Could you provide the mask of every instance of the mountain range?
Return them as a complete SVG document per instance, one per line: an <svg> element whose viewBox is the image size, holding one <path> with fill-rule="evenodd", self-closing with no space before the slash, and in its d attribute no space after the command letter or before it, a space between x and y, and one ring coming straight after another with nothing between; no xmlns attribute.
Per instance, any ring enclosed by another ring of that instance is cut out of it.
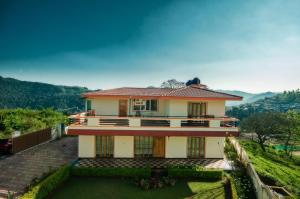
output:
<svg viewBox="0 0 300 199"><path fill-rule="evenodd" d="M81 97L82 93L89 91L89 89L85 87L73 86L68 86L54 85L45 83L25 81L21 81L13 78L5 78L0 76L0 108L31 108L35 109L52 107L56 110L60 110L69 112L73 112L80 111L84 110L84 101ZM225 105L230 106L236 106L247 103L251 103L256 101L267 97L271 97L277 94L272 92L267 92L255 94L241 91L233 90L216 90L218 91L230 94L241 96L244 98L243 101L229 102Z"/></svg>
<svg viewBox="0 0 300 199"><path fill-rule="evenodd" d="M243 101L230 101L225 104L228 106L237 106L243 104L255 102L255 101L263 99L267 97L272 97L280 93L270 92L269 90L268 92L256 93L250 93L242 91L234 90L217 90L218 92L222 92L234 95L242 96L243 97Z"/></svg>
<svg viewBox="0 0 300 199"><path fill-rule="evenodd" d="M63 86L37 82L23 81L11 78L5 78L0 76L0 108L30 108L34 109L47 108L52 108L56 110L60 110L68 113L80 111L84 110L84 101L81 97L82 93L89 91L86 87L72 86Z"/></svg>

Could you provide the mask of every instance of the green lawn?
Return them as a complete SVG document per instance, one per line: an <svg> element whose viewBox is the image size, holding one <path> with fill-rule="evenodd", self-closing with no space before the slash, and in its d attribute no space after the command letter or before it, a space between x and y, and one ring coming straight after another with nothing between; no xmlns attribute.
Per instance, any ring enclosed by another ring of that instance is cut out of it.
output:
<svg viewBox="0 0 300 199"><path fill-rule="evenodd" d="M202 199L212 199L210 198L225 199L225 193L224 188L221 182L222 181L212 182L188 181L184 180L177 181L176 185L173 187L167 187L159 189L145 191L134 185L133 180L127 179L114 178L94 177L70 177L70 179L59 189L50 198L59 199L71 198L74 199L79 199L83 198L88 199L97 199L101 198L118 199L141 199L139 198L147 199L164 199L168 198L177 199L189 198Z"/></svg>
<svg viewBox="0 0 300 199"><path fill-rule="evenodd" d="M247 141L243 140L244 141L240 141L241 145L245 148L257 172L260 176L264 177L267 184L274 183L279 186L283 186L296 195L300 198L300 167L293 161L289 159L282 153L277 152L273 149L271 147L267 147L266 152L262 151L258 144L251 141Z"/></svg>

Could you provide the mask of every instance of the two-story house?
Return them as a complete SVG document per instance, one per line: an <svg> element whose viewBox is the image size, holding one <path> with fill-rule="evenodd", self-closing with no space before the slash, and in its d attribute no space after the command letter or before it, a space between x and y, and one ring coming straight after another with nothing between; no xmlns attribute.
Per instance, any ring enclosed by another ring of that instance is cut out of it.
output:
<svg viewBox="0 0 300 199"><path fill-rule="evenodd" d="M239 136L239 131L236 125L237 119L225 117L225 100L242 100L242 97L227 94L214 91L209 89L204 85L199 84L178 88L131 88L127 87L86 93L83 95L86 100L86 109L88 114L83 114L75 116L76 122L68 127L68 135L78 135L79 153L79 157L85 158L104 157L127 158L144 158L148 157L159 158L223 158L224 154L224 141L226 136Z"/></svg>

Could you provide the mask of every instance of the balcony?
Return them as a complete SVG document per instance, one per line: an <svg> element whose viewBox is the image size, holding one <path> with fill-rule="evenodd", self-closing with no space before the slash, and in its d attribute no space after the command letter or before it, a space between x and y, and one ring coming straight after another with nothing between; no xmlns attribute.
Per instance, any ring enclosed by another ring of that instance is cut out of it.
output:
<svg viewBox="0 0 300 199"><path fill-rule="evenodd" d="M129 117L107 116L86 116L83 114L79 115L76 115L69 117L70 124L69 127L72 128L80 128L115 129L125 130L124 129L131 130L147 129L156 130L186 130L190 131L197 130L205 130L232 131L238 131L237 124L239 119L226 117L212 118L197 118L175 117Z"/></svg>

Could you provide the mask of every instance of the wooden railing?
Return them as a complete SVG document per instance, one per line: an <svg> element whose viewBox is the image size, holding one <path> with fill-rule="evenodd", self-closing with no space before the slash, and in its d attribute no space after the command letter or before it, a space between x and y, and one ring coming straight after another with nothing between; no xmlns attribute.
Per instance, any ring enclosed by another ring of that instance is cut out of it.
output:
<svg viewBox="0 0 300 199"><path fill-rule="evenodd" d="M233 128L237 127L238 120L235 118L224 117L218 118L196 118L174 117L128 117L106 116L74 116L69 118L70 125L91 126L98 126L102 127L106 126L106 127L110 126L115 127L172 127L176 128L189 127L212 127L229 128Z"/></svg>

